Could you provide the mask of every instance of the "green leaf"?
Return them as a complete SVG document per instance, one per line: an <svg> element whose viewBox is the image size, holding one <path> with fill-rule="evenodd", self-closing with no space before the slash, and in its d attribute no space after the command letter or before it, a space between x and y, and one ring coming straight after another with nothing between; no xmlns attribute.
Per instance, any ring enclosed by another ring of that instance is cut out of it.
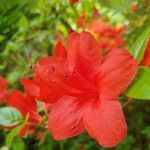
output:
<svg viewBox="0 0 150 150"><path fill-rule="evenodd" d="M139 63L140 63L142 59L145 52L147 42L150 36L150 27L147 27L149 28L145 28L147 29L140 35L132 46L131 45L130 52L138 62Z"/></svg>
<svg viewBox="0 0 150 150"><path fill-rule="evenodd" d="M150 68L146 67L139 67L139 70L135 79L131 85L128 89L125 94L129 97L137 99L145 99L150 100Z"/></svg>
<svg viewBox="0 0 150 150"><path fill-rule="evenodd" d="M150 127L148 126L142 130L141 133L146 135L146 136L150 137Z"/></svg>
<svg viewBox="0 0 150 150"><path fill-rule="evenodd" d="M25 128L24 127L27 123L29 118L29 114L28 113L25 119L22 124L21 124L16 127L7 135L6 140L6 144L9 148L10 147L15 136L17 136L21 130L21 129Z"/></svg>
<svg viewBox="0 0 150 150"><path fill-rule="evenodd" d="M5 126L14 126L18 124L22 119L22 117L20 113L16 108L10 107L3 107L1 108L0 109L0 125Z"/></svg>
<svg viewBox="0 0 150 150"><path fill-rule="evenodd" d="M14 139L14 143L13 141L11 148L12 146L12 150L25 150L25 144L23 140L21 138L17 137L15 138Z"/></svg>
<svg viewBox="0 0 150 150"><path fill-rule="evenodd" d="M27 17L25 15L21 17L18 23L18 25L20 29L20 31L24 31L28 29L29 25L29 23Z"/></svg>

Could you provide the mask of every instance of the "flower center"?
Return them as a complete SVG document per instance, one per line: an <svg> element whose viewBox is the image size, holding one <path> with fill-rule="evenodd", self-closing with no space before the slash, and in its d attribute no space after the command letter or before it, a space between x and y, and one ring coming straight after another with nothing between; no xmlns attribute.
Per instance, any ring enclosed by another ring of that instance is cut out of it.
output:
<svg viewBox="0 0 150 150"><path fill-rule="evenodd" d="M74 70L70 71L68 71L68 70L64 72L64 69L62 73L60 69L58 70L55 66L51 66L50 77L50 79L52 83L52 88L56 91L61 94L63 94L76 97L82 97L89 98L96 97L98 96L98 92L96 86L91 82L89 81L93 79L87 79L81 75L81 74Z"/></svg>

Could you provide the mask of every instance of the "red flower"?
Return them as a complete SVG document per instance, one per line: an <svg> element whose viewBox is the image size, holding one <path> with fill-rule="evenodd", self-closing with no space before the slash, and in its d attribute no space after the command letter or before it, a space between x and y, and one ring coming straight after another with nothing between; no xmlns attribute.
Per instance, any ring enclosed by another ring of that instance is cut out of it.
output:
<svg viewBox="0 0 150 150"><path fill-rule="evenodd" d="M54 51L54 53L55 51L54 56L59 57L67 58L65 57L67 57L67 53L65 47L63 46L61 41L58 41L55 47ZM73 31L72 29L72 31L71 34ZM61 52L60 50L61 48Z"/></svg>
<svg viewBox="0 0 150 150"><path fill-rule="evenodd" d="M8 84L6 80L2 77L0 77L0 103L5 103L7 100L7 93L6 89Z"/></svg>
<svg viewBox="0 0 150 150"><path fill-rule="evenodd" d="M115 28L110 26L107 22L103 21L104 20L96 19L98 20L94 20L87 26L87 30L91 32L96 38L99 44L101 50L105 51L103 52L108 52L114 49L121 48L123 47L124 43L124 41L122 37L122 32L124 31L123 27L118 27L120 28L115 27Z"/></svg>
<svg viewBox="0 0 150 150"><path fill-rule="evenodd" d="M101 20L102 19L96 19L98 20L94 20L90 23L89 24L87 27L87 29L91 30L95 33L96 33L102 34L109 30L109 28L110 28L108 23Z"/></svg>
<svg viewBox="0 0 150 150"><path fill-rule="evenodd" d="M99 10L95 7L93 10L93 17L97 18L99 15Z"/></svg>
<svg viewBox="0 0 150 150"><path fill-rule="evenodd" d="M77 18L77 25L80 26L84 26L86 19L86 15L84 13L83 15Z"/></svg>
<svg viewBox="0 0 150 150"><path fill-rule="evenodd" d="M70 0L70 3L73 4L77 3L79 0Z"/></svg>
<svg viewBox="0 0 150 150"><path fill-rule="evenodd" d="M136 12L138 8L138 6L137 2L135 2L130 5L130 9L132 12Z"/></svg>
<svg viewBox="0 0 150 150"><path fill-rule="evenodd" d="M137 64L130 54L127 51L119 49L112 51L104 57L100 55L99 47L95 39L91 34L86 32L82 32L81 34L76 33L72 33L69 37L68 41L67 50L62 46L57 52L54 56L47 56L42 58L39 62L35 69L35 74L48 84L59 98L51 106L51 112L49 118L49 129L52 133L55 139L59 140L67 138L72 137L79 134L85 130L104 147L112 147L117 145L121 141L125 138L127 130L125 119L119 102L117 97L123 92L124 92L133 79L137 71ZM61 50L67 52L67 57L59 54L57 58L58 51L62 54ZM50 104L52 99L49 99Z"/></svg>
<svg viewBox="0 0 150 150"><path fill-rule="evenodd" d="M150 67L150 39L147 44L146 50L144 55L143 59L140 64L141 66L145 66Z"/></svg>
<svg viewBox="0 0 150 150"><path fill-rule="evenodd" d="M29 115L29 123L38 123L42 119L40 115L37 113L37 109L36 105L35 100L28 95L29 94L24 94L21 92L17 90L14 90L9 94L8 99L8 105L16 108L22 113L23 117L27 117L26 116L29 112L30 117ZM21 131L20 134L22 137L29 129L30 131L31 126L27 124Z"/></svg>

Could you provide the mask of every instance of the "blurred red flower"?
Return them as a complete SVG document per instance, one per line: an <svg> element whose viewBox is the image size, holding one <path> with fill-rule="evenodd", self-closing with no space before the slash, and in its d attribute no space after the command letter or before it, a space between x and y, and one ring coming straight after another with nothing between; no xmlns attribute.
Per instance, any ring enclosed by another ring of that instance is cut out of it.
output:
<svg viewBox="0 0 150 150"><path fill-rule="evenodd" d="M118 49L112 51L108 54L104 56L100 55L99 45L97 43L95 39L91 34L87 32L83 32L80 34L74 32L70 35L68 40L67 49L62 45L56 46L55 51L55 56L48 56L41 58L35 69L35 74L41 79L38 84L40 85L42 81L46 82L51 88L57 97L57 99L51 105L51 111L49 117L49 129L55 139L59 140L75 136L86 130L93 138L97 140L99 144L105 147L112 147L117 145L121 141L125 138L127 130L125 119L119 102L117 97L123 92L124 92L133 79L137 71L137 64L133 58L126 50ZM51 99L49 99L49 103L52 103Z"/></svg>
<svg viewBox="0 0 150 150"><path fill-rule="evenodd" d="M18 90L16 90L16 89L12 91L8 96L8 103L7 101L8 106L14 107L18 109L25 118L28 113L29 113L30 117L29 115L29 121L27 122L32 123L36 123L40 122L42 118L41 117L37 112L37 110L36 103L34 99L29 96L31 95L25 94L23 93ZM21 131L20 134L22 136L29 130L31 126L27 124Z"/></svg>
<svg viewBox="0 0 150 150"><path fill-rule="evenodd" d="M77 18L77 25L80 26L84 26L87 18L88 17L84 14L80 16Z"/></svg>
<svg viewBox="0 0 150 150"><path fill-rule="evenodd" d="M93 17L97 18L99 15L99 10L95 7L93 10Z"/></svg>
<svg viewBox="0 0 150 150"><path fill-rule="evenodd" d="M8 85L8 82L6 81L7 80L2 77L0 77L0 103L6 103L7 99L7 94L8 96L6 89Z"/></svg>
<svg viewBox="0 0 150 150"><path fill-rule="evenodd" d="M145 66L150 67L150 39L147 44L147 45L143 59L140 64L141 66Z"/></svg>
<svg viewBox="0 0 150 150"><path fill-rule="evenodd" d="M137 2L135 2L130 5L130 9L132 12L136 12L138 8L138 6Z"/></svg>
<svg viewBox="0 0 150 150"><path fill-rule="evenodd" d="M70 0L70 3L73 4L77 3L79 0Z"/></svg>
<svg viewBox="0 0 150 150"><path fill-rule="evenodd" d="M109 22L106 22L100 19L95 19L97 20L94 20L87 25L87 30L93 34L96 38L99 44L101 50L105 51L103 52L108 52L114 49L118 48L122 48L124 44L124 39L123 41L122 33L124 30L124 28L122 27L112 27L107 23Z"/></svg>

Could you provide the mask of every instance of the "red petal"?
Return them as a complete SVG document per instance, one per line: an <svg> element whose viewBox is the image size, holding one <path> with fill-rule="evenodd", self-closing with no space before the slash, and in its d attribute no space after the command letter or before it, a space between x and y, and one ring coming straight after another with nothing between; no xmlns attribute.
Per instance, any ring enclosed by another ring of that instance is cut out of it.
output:
<svg viewBox="0 0 150 150"><path fill-rule="evenodd" d="M83 61L88 61L93 64L94 63L101 58L100 51L98 48L99 48L98 46L98 42L97 44L96 40L93 35L87 32L83 32L80 34L79 41L80 51L79 53L81 54L79 54L81 58L86 59Z"/></svg>
<svg viewBox="0 0 150 150"><path fill-rule="evenodd" d="M84 88L79 85L82 84L83 84L85 89L86 86L84 85L89 85L86 80L81 75L76 73L69 70L68 71L68 66L66 61L64 59L53 57L48 57L48 56L41 59L35 70L36 75L49 84L53 90L55 95L63 95L65 94L73 96L84 94L84 96L88 92L82 89Z"/></svg>
<svg viewBox="0 0 150 150"><path fill-rule="evenodd" d="M96 19L98 20L93 20L88 26L87 28L92 31L96 33L102 34L108 30L110 28L107 22L102 21L104 20Z"/></svg>
<svg viewBox="0 0 150 150"><path fill-rule="evenodd" d="M2 89L6 89L8 84L8 82L2 77L0 77L0 92Z"/></svg>
<svg viewBox="0 0 150 150"><path fill-rule="evenodd" d="M72 32L69 37L68 39L67 46L68 60L72 63L74 63L74 59L78 59L76 58L78 53L79 47L79 33L73 32Z"/></svg>
<svg viewBox="0 0 150 150"><path fill-rule="evenodd" d="M146 50L144 55L143 59L140 64L141 66L145 66L150 67L150 39L147 44Z"/></svg>
<svg viewBox="0 0 150 150"><path fill-rule="evenodd" d="M136 72L137 72L138 66L136 62L133 58L128 52L124 50L119 49L117 50L111 51L104 59L103 63L99 66L101 67L98 66L99 74L97 79L98 79L100 98L101 99L115 99L123 92L124 92L135 76Z"/></svg>
<svg viewBox="0 0 150 150"><path fill-rule="evenodd" d="M54 95L54 93L52 89L48 86L48 84L38 77L36 77L32 80L28 79L25 79L25 78L21 80L22 84L23 84L26 91L32 96L34 97L32 98L35 98L44 102L50 103L57 102L55 101L59 98L58 97L57 95Z"/></svg>
<svg viewBox="0 0 150 150"><path fill-rule="evenodd" d="M51 82L52 79L54 83L55 81L55 77L58 76L64 76L67 71L66 66L67 68L66 60L61 58L52 57L48 56L41 58L38 65L36 67L35 71L36 75L42 79L43 80L49 82Z"/></svg>
<svg viewBox="0 0 150 150"><path fill-rule="evenodd" d="M126 137L127 128L123 113L119 102L117 101L107 101L103 100L103 101L93 103L87 107L85 114L83 117L85 128L90 135L98 141L98 143L104 147L113 147L115 146Z"/></svg>
<svg viewBox="0 0 150 150"><path fill-rule="evenodd" d="M54 51L54 56L59 57L66 58L67 57L67 53L66 49L63 45L61 41L59 41L56 45Z"/></svg>
<svg viewBox="0 0 150 150"><path fill-rule="evenodd" d="M101 59L100 51L97 43L93 35L87 32L83 32L80 34L74 32L69 36L68 43L68 58L69 66L70 70L76 71L77 72L84 77L89 80L92 81L93 76L92 68L96 65L98 64Z"/></svg>
<svg viewBox="0 0 150 150"><path fill-rule="evenodd" d="M38 97L40 93L40 89L39 88L34 82L35 81L26 78L22 78L24 79L21 79L21 82L25 89L30 95L34 97Z"/></svg>
<svg viewBox="0 0 150 150"><path fill-rule="evenodd" d="M52 132L53 137L57 140L59 140L72 137L77 135L81 133L84 129L82 118L82 104L80 104L79 105L78 100L74 99L76 98L70 97L63 97L55 104L51 107L51 112L49 118L49 128L50 132Z"/></svg>
<svg viewBox="0 0 150 150"><path fill-rule="evenodd" d="M0 103L7 103L8 94L7 91L3 90L5 91L0 91Z"/></svg>
<svg viewBox="0 0 150 150"><path fill-rule="evenodd" d="M4 103L7 101L7 95L8 95L6 90L8 83L3 77L0 77L0 104L1 102Z"/></svg>
<svg viewBox="0 0 150 150"><path fill-rule="evenodd" d="M27 133L28 130L29 132L30 127L31 126L27 125L22 129L21 130L19 133L19 136L22 137Z"/></svg>
<svg viewBox="0 0 150 150"><path fill-rule="evenodd" d="M70 3L73 4L77 3L79 0L70 0Z"/></svg>
<svg viewBox="0 0 150 150"><path fill-rule="evenodd" d="M21 112L24 117L26 117L27 114L30 113L30 116L29 121L33 122L37 122L41 120L42 119L40 115L37 114L36 109L36 104L34 100L30 98L27 94L27 96L23 95L23 93L21 93L21 92L17 90L14 90L9 94L8 99L8 105L16 108Z"/></svg>

